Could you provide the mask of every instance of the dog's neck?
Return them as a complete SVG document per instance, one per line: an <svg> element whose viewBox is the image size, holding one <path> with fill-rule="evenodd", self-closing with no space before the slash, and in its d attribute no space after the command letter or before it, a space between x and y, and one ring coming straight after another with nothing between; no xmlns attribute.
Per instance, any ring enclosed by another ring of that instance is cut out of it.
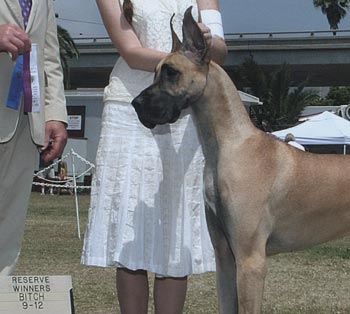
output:
<svg viewBox="0 0 350 314"><path fill-rule="evenodd" d="M197 117L197 125L204 153L206 156L213 156L213 152L217 152L221 148L225 146L228 137L233 136L235 140L235 144L239 145L244 142L247 138L253 135L257 130L252 123L236 89L232 81L223 69L214 63L210 63L207 81L207 86L202 96L192 107L194 112ZM229 141L229 145L232 145L232 141Z"/></svg>

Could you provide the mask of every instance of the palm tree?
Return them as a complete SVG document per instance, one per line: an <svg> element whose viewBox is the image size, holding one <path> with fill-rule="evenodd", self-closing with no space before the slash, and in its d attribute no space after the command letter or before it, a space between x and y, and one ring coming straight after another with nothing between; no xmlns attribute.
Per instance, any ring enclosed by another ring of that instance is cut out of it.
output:
<svg viewBox="0 0 350 314"><path fill-rule="evenodd" d="M330 26L330 29L334 30L338 29L338 25L340 22L340 20L346 16L346 9L349 9L350 1L350 0L313 0L313 3L316 8L321 8L323 15L324 13L327 17L328 22Z"/></svg>
<svg viewBox="0 0 350 314"><path fill-rule="evenodd" d="M68 31L62 27L58 25L57 28L58 38L60 50L60 55L64 76L64 84L66 89L69 89L69 73L68 58L79 57L79 52L75 44Z"/></svg>
<svg viewBox="0 0 350 314"><path fill-rule="evenodd" d="M298 121L298 117L305 106L312 102L317 96L314 91L305 91L306 81L294 87L291 77L292 75L291 67L287 64L283 64L274 73L265 73L259 65L253 59L249 58L239 67L237 72L239 84L237 84L240 88L260 98L263 103L263 110L262 119L275 130L281 129L295 125Z"/></svg>

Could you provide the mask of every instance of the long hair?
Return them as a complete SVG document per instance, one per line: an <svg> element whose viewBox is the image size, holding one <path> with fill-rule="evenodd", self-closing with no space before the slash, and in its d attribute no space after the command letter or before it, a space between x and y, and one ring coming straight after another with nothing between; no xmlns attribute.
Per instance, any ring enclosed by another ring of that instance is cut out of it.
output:
<svg viewBox="0 0 350 314"><path fill-rule="evenodd" d="M131 0L124 0L123 5L123 12L126 19L130 25L132 25L133 11L133 4Z"/></svg>

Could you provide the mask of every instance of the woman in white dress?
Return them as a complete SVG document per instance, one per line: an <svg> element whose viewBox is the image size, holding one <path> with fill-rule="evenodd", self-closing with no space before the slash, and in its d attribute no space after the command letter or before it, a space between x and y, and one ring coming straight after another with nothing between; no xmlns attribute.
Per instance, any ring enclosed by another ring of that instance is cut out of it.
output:
<svg viewBox="0 0 350 314"><path fill-rule="evenodd" d="M227 54L217 0L96 0L109 36L121 55L112 71L109 84L105 89L101 135L96 160L96 172L93 179L89 220L86 231L82 259L82 264L106 267L117 266L117 293L122 314L143 314L148 312L148 288L147 271L155 273L154 298L156 314L173 314L182 313L187 287L187 275L215 270L214 255L206 225L202 189L203 156L189 108L175 124L158 126L151 130L145 128L139 121L130 101L152 83L155 68L159 61L170 52L172 44L170 25L170 18L175 12L174 27L180 39L183 15L186 9L192 5L192 14L198 19L199 13L204 11L200 25L209 46L212 59L222 64ZM205 25L203 15L209 16Z"/></svg>

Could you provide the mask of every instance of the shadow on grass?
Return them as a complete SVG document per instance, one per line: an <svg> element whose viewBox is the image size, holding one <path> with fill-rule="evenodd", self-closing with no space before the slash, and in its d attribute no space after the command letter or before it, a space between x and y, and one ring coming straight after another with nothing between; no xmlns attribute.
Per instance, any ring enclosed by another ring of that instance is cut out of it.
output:
<svg viewBox="0 0 350 314"><path fill-rule="evenodd" d="M109 268L86 267L80 264L80 258L83 242L77 238L74 196L67 195L56 196L42 196L38 193L32 193L21 256L18 265L16 275L72 275L76 314L119 314L115 288L115 269ZM350 314L350 238L338 241L327 244L302 252L290 254L278 255L269 259L268 264L268 272L264 297L263 314ZM190 277L188 294L185 306L184 314L217 314L218 312L214 272ZM89 203L89 195L78 195L80 209L81 227L82 233L85 228ZM153 313L151 299L149 313Z"/></svg>

